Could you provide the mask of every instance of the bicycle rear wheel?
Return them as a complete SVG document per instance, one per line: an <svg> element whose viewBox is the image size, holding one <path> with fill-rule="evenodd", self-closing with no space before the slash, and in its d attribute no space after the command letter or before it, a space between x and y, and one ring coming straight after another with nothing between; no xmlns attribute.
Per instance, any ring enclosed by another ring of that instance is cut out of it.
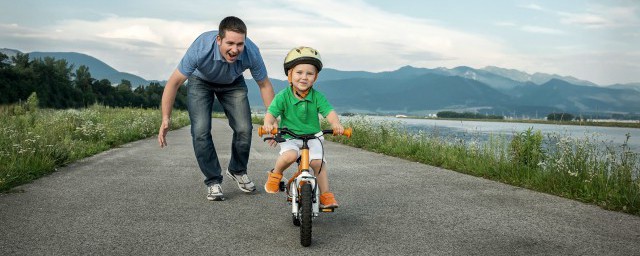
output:
<svg viewBox="0 0 640 256"><path fill-rule="evenodd" d="M300 207L301 221L300 226L301 230L300 237L302 246L306 247L311 244L312 232L312 207L313 193L312 189L311 184L307 183L302 186L300 193Z"/></svg>

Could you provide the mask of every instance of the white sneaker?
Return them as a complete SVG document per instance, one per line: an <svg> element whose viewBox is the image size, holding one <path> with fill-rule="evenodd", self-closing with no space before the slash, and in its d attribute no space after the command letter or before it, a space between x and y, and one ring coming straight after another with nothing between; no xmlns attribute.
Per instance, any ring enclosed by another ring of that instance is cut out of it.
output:
<svg viewBox="0 0 640 256"><path fill-rule="evenodd" d="M223 201L225 200L223 196L222 189L220 184L211 184L211 185L207 187L208 194L207 195L207 199L210 201Z"/></svg>
<svg viewBox="0 0 640 256"><path fill-rule="evenodd" d="M231 178L237 182L239 189L246 193L250 193L256 190L254 183L250 180L246 174L238 175L232 174L227 168L226 174L231 177Z"/></svg>

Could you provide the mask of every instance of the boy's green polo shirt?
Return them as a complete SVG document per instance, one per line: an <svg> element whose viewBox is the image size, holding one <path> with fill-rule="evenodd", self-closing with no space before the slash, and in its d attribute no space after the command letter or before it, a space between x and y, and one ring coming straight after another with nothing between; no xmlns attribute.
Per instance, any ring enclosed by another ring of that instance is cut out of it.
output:
<svg viewBox="0 0 640 256"><path fill-rule="evenodd" d="M333 110L333 108L322 93L311 88L309 93L302 101L295 97L291 86L290 86L276 94L274 99L268 109L268 112L276 118L281 117L279 127L286 127L297 134L314 134L321 131L318 113L325 117Z"/></svg>

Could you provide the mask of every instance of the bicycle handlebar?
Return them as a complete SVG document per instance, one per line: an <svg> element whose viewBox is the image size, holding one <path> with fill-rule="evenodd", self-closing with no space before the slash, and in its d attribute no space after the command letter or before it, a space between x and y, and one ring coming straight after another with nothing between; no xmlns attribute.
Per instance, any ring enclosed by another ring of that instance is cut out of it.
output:
<svg viewBox="0 0 640 256"><path fill-rule="evenodd" d="M275 135L279 133L291 135L291 136L295 137L314 136L312 135L299 135L294 133L286 128L275 128L273 129L269 132L265 131L261 125L259 128L258 126L258 135L261 137L266 134L268 134ZM352 128L345 128L343 134L341 134L345 136L348 138L350 138L352 134ZM335 136L339 135L332 130L333 129L329 129L327 130L322 130L323 135L324 134L332 134Z"/></svg>

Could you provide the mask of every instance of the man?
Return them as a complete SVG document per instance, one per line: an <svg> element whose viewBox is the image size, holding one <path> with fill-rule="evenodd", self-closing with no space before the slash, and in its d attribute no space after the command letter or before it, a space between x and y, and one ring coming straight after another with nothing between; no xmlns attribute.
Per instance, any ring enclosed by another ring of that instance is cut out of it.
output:
<svg viewBox="0 0 640 256"><path fill-rule="evenodd" d="M268 107L274 97L274 91L258 48L247 36L247 28L243 21L236 17L231 16L223 19L220 23L218 31L209 31L202 34L194 41L169 79L164 89L162 100L162 123L159 130L158 141L161 147L167 146L166 135L169 129L172 109L178 88L188 79L188 110L191 122L191 132L194 150L199 167L205 177L204 183L207 187L207 200L218 201L224 200L221 184L223 179L221 168L211 135L211 117L214 100L216 96L224 110L233 133L231 157L226 174L235 180L242 191L249 193L255 191L255 185L247 175L247 165L251 143L252 128L251 115L247 94L247 87L242 74L248 68L259 86L264 105Z"/></svg>

